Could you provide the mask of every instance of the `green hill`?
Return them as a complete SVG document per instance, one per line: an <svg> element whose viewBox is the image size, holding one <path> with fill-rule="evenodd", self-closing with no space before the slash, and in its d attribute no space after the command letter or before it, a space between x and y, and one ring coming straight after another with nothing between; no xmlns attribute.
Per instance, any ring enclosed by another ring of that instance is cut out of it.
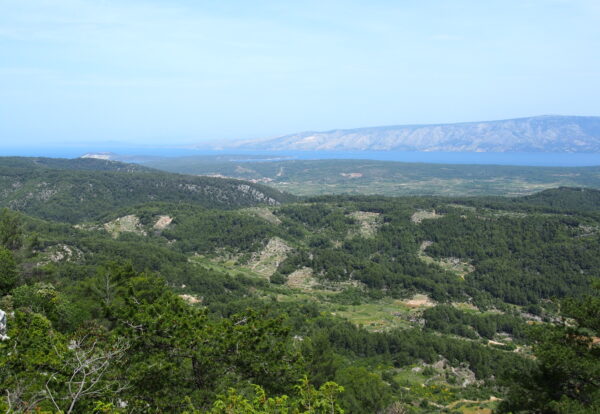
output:
<svg viewBox="0 0 600 414"><path fill-rule="evenodd" d="M529 196L523 197L520 201L525 204L536 205L561 210L600 212L600 190L585 188L559 187L561 188L549 189Z"/></svg>
<svg viewBox="0 0 600 414"><path fill-rule="evenodd" d="M268 187L238 180L206 177L196 177L162 172L139 166L109 161L90 159L60 160L39 158L0 158L0 206L7 207L43 218L74 223L85 220L89 220L118 208L147 202L162 201L185 202L193 203L204 207L225 209L261 205L276 205L292 200L294 197Z"/></svg>

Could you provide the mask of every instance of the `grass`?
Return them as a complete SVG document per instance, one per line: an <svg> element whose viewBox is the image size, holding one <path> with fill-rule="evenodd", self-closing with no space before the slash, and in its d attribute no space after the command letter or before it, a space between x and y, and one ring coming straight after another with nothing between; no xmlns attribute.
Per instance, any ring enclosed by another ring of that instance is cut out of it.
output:
<svg viewBox="0 0 600 414"><path fill-rule="evenodd" d="M421 372L414 372L412 369L419 366L417 365L411 365L402 369L398 371L394 377L395 381L405 386L411 386L424 384L428 377Z"/></svg>
<svg viewBox="0 0 600 414"><path fill-rule="evenodd" d="M398 328L409 328L411 324L407 319L410 314L417 311L407 306L400 300L386 298L375 302L368 303L357 305L342 305L333 313L337 316L344 318L357 325L362 326L371 331L383 331Z"/></svg>
<svg viewBox="0 0 600 414"><path fill-rule="evenodd" d="M499 181L494 181L471 179L452 179L448 180L440 179L408 181L407 182L387 181L380 179L366 182L330 183L324 183L316 181L293 181L279 182L275 181L268 184L278 189L300 196L335 194L351 194L396 196L419 195L473 196L492 195L518 196L531 194L545 189L559 187L563 182L533 183L509 178Z"/></svg>
<svg viewBox="0 0 600 414"><path fill-rule="evenodd" d="M232 260L221 261L203 256L199 255L191 256L189 261L206 269L226 274L234 277L240 275L240 274L247 277L264 279L264 276L246 267L238 265Z"/></svg>
<svg viewBox="0 0 600 414"><path fill-rule="evenodd" d="M338 292L326 290L313 290L309 292L286 288L280 288L277 300L283 302L310 302L317 303L322 311L347 320L355 325L362 326L366 329L372 331L384 331L397 328L408 328L412 326L409 317L418 313L418 309L407 306L403 301L396 299L386 298L371 302L355 305L347 305L336 303L332 300L334 295L338 294Z"/></svg>

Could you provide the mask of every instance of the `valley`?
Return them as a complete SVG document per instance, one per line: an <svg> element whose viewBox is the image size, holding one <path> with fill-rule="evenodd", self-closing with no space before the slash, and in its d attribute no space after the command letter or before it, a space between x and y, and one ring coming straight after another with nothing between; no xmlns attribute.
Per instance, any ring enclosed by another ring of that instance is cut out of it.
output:
<svg viewBox="0 0 600 414"><path fill-rule="evenodd" d="M29 357L20 341L27 337L43 358L69 358L69 350L56 356L33 330L33 325L59 349L83 332L106 344L127 343L128 350L102 380L106 404L119 397L139 411L148 403L165 411L183 412L185 400L202 412L212 412L228 388L245 397L255 383L273 395L292 394L299 378L306 375L317 390L331 380L345 388L338 401L347 412L490 413L516 400L507 384L513 372L534 372L538 368L529 332L531 326L550 327L560 321L560 302L585 298L600 275L600 190L564 187L522 197L317 195L298 197L261 185L231 179L191 177L98 160L44 161L43 167L34 167L28 159L0 161L0 202L9 208L0 216L1 251L13 258L18 278L1 286L0 307L16 314L9 321L10 342L0 342L0 356L9 375L0 374L0 382L11 391L21 387L23 395L37 395L46 382L56 395L69 395L43 375L46 362ZM5 345L13 346L30 365L18 365ZM99 401L91 396L76 401L82 411ZM136 373L121 390L123 369ZM287 167L268 163L267 167L285 177ZM25 397L14 397L10 404L26 404ZM91 182L99 191L83 191ZM41 396L40 405L52 403ZM152 190L159 181L161 191Z"/></svg>
<svg viewBox="0 0 600 414"><path fill-rule="evenodd" d="M410 195L481 196L490 195L513 196L531 194L546 189L564 186L581 186L600 189L600 167L542 167L411 163L388 161L360 160L308 160L250 161L231 156L212 157L184 157L166 158L146 162L142 165L167 171L193 175L230 177L261 183L298 196L334 194L349 194L403 196Z"/></svg>

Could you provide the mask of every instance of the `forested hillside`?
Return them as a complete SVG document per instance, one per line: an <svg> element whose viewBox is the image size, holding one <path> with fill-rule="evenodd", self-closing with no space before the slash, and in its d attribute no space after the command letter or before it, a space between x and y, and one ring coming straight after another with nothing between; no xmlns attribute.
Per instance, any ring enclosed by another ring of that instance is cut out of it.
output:
<svg viewBox="0 0 600 414"><path fill-rule="evenodd" d="M45 412L380 413L598 412L600 306L594 283L600 281L600 192L588 189L561 188L521 198L481 198L328 196L296 200L277 191L232 180L206 179L146 171L93 171L69 163L25 165L13 159L2 170L4 204L12 207L0 213L0 309L7 311L7 338L0 342L0 407L8 412ZM178 185L216 188L227 196L185 191ZM240 185L262 193L267 199L240 195ZM38 197L43 186L57 191L45 199ZM108 164L104 167L120 170L122 164Z"/></svg>
<svg viewBox="0 0 600 414"><path fill-rule="evenodd" d="M70 160L35 158L0 158L0 206L22 211L38 217L74 223L82 220L91 219L116 208L154 201L189 202L202 206L225 209L258 205L276 205L292 199L292 197L265 186L231 179L186 176L161 172L134 165L110 161L91 159L78 159Z"/></svg>

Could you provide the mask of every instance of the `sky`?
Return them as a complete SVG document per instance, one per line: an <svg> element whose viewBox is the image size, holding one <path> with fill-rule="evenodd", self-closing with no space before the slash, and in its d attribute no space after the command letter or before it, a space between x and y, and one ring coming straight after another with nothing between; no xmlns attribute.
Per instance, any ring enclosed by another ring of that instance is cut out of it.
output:
<svg viewBox="0 0 600 414"><path fill-rule="evenodd" d="M480 121L546 114L600 115L600 0L396 0L345 1L105 0L0 0L0 145L48 145L89 142L102 142L167 145L264 138L302 131L386 125Z"/></svg>

